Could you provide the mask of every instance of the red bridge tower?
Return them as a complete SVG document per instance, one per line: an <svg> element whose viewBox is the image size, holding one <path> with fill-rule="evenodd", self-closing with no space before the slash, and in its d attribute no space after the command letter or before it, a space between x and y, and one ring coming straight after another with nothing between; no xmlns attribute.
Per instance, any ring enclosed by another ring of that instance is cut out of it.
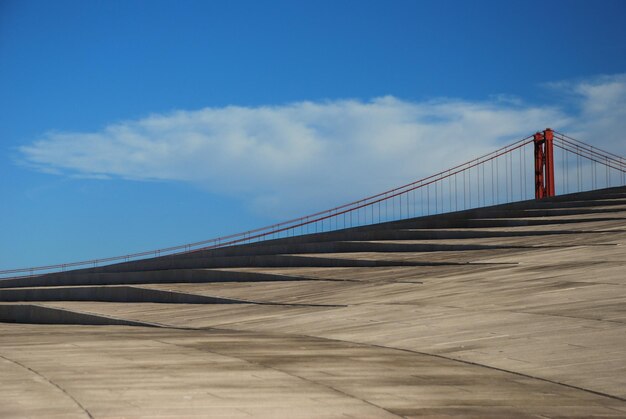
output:
<svg viewBox="0 0 626 419"><path fill-rule="evenodd" d="M537 132L534 136L535 173L535 198L539 199L555 196L554 171L553 133L551 128L548 128L542 132Z"/></svg>

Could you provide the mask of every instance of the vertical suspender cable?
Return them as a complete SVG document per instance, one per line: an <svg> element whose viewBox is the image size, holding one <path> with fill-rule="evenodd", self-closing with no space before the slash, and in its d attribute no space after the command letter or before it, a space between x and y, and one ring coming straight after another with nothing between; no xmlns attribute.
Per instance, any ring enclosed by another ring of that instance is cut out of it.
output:
<svg viewBox="0 0 626 419"><path fill-rule="evenodd" d="M524 173L526 173L526 150L523 146L522 148L522 153L524 156L524 165L522 166L524 169ZM528 195L526 192L526 175L525 177L522 173L522 179L524 179L524 198L522 199L528 199ZM521 168L520 171L522 170Z"/></svg>
<svg viewBox="0 0 626 419"><path fill-rule="evenodd" d="M409 194L407 191L406 196L406 210L407 208L406 214L406 218L410 218L410 213L409 198Z"/></svg>
<svg viewBox="0 0 626 419"><path fill-rule="evenodd" d="M438 183L436 182L434 183L435 197L435 210L434 214L437 214L438 212Z"/></svg>
<svg viewBox="0 0 626 419"><path fill-rule="evenodd" d="M494 160L492 159L490 163L491 165L491 191L492 193L491 200L492 205L496 204L495 203L495 192L494 187L495 183L494 176Z"/></svg>
<svg viewBox="0 0 626 419"><path fill-rule="evenodd" d="M467 209L471 208L472 204L472 200L471 181L471 167L467 169L467 200L466 209Z"/></svg>
<svg viewBox="0 0 626 419"><path fill-rule="evenodd" d="M454 193L455 207L455 211L458 211L458 200L457 181L457 173L455 173L454 176Z"/></svg>
<svg viewBox="0 0 626 419"><path fill-rule="evenodd" d="M452 212L452 179L450 175L450 172L448 172L448 188L449 206L449 211Z"/></svg>
<svg viewBox="0 0 626 419"><path fill-rule="evenodd" d="M522 162L522 154L523 148L518 149L519 155L519 183L520 200L521 202L524 198L523 189L523 183Z"/></svg>
<svg viewBox="0 0 626 419"><path fill-rule="evenodd" d="M463 209L467 208L465 203L467 198L464 197L468 194L465 193L465 169L463 169Z"/></svg>

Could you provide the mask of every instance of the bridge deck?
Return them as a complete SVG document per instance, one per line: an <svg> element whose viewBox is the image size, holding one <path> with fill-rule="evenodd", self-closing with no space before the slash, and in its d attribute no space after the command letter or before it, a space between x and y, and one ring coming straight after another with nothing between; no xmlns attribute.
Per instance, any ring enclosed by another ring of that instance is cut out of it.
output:
<svg viewBox="0 0 626 419"><path fill-rule="evenodd" d="M475 211L467 218L431 217L433 228L414 220L318 237L210 252L200 257L138 262L115 268L43 276L29 281L0 281L0 355L0 417L249 417L398 417L626 417L626 188L555 199L549 207L543 202L501 208L495 219L491 210ZM154 269L166 263L170 270Z"/></svg>

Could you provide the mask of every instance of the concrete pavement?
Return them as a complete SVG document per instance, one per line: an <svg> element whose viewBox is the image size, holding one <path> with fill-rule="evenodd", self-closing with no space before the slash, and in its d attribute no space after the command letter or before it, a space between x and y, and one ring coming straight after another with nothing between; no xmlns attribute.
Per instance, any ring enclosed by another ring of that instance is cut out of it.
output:
<svg viewBox="0 0 626 419"><path fill-rule="evenodd" d="M626 417L626 188L619 188L538 202L530 202L451 215L438 216L213 251L21 280L0 282L0 408L0 417L354 417Z"/></svg>

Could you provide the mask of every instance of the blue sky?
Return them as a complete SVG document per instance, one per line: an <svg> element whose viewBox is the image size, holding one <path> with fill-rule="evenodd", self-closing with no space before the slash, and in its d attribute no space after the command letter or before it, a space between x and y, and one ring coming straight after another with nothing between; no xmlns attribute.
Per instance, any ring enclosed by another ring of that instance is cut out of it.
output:
<svg viewBox="0 0 626 419"><path fill-rule="evenodd" d="M0 1L0 269L104 257L201 240L262 225L325 208L419 178L526 135L548 125L626 155L626 24L625 1L165 1Z"/></svg>

